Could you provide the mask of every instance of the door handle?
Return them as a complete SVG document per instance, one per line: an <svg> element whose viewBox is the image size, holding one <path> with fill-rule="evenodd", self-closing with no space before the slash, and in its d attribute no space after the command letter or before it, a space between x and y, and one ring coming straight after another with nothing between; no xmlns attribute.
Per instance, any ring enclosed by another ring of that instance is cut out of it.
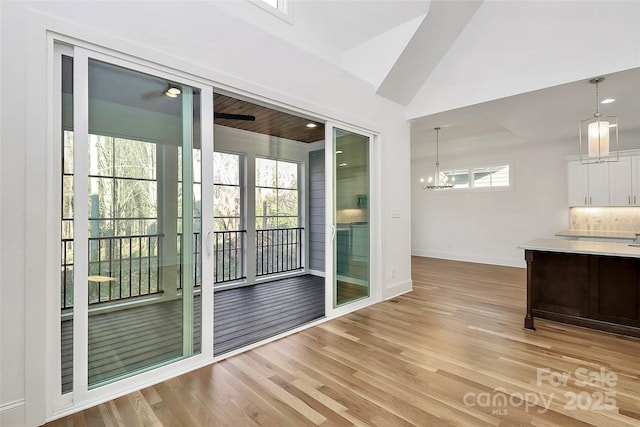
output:
<svg viewBox="0 0 640 427"><path fill-rule="evenodd" d="M212 249L211 244L212 243L211 240L212 233L211 229L208 229L207 231L206 240L205 244L207 253L207 258L208 260L211 256Z"/></svg>
<svg viewBox="0 0 640 427"><path fill-rule="evenodd" d="M334 241L335 235L335 225L331 224L331 241Z"/></svg>

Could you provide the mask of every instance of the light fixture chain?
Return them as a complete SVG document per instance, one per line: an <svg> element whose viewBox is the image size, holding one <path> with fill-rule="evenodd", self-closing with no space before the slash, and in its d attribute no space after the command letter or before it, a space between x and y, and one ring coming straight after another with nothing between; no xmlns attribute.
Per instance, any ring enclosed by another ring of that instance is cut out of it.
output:
<svg viewBox="0 0 640 427"><path fill-rule="evenodd" d="M439 163L439 130L440 129L436 128L436 163L440 164Z"/></svg>
<svg viewBox="0 0 640 427"><path fill-rule="evenodd" d="M600 113L599 112L599 83L597 79L595 84L596 86L596 117L599 117Z"/></svg>

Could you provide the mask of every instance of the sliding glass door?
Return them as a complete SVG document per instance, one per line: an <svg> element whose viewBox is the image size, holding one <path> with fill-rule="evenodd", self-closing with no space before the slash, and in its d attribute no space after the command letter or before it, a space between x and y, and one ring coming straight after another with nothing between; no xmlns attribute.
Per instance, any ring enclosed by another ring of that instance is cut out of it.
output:
<svg viewBox="0 0 640 427"><path fill-rule="evenodd" d="M369 207L370 191L370 137L337 128L332 128L334 201L333 222L334 226L333 253L334 257L333 268L334 277L333 284L333 296L334 308L345 305L370 296L370 211Z"/></svg>
<svg viewBox="0 0 640 427"><path fill-rule="evenodd" d="M61 231L61 392L81 396L89 391L177 361L187 359L202 351L202 295L203 271L208 270L203 264L203 221L201 119L203 89L170 78L154 75L153 71L114 61L77 47L70 56L61 56ZM210 230L212 220L205 220L204 226ZM206 247L207 259L212 256Z"/></svg>

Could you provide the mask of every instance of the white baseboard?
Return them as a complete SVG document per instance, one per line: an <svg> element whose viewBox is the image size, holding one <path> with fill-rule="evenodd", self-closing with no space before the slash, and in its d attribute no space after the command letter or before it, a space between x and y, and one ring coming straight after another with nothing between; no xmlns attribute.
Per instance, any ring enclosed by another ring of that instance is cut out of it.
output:
<svg viewBox="0 0 640 427"><path fill-rule="evenodd" d="M326 275L324 271L309 269L308 272L310 274L316 276L322 277L326 277Z"/></svg>
<svg viewBox="0 0 640 427"><path fill-rule="evenodd" d="M4 403L0 405L0 426L5 427L21 427L26 425L24 409L25 403L24 399L20 399L12 402Z"/></svg>
<svg viewBox="0 0 640 427"><path fill-rule="evenodd" d="M457 253L436 251L420 249L414 249L412 252L412 256L417 256L452 260L477 263L488 264L512 267L518 267L523 268L527 266L523 255L522 259L504 258L472 254L461 254Z"/></svg>
<svg viewBox="0 0 640 427"><path fill-rule="evenodd" d="M399 282L391 284L382 290L382 299L387 300L398 296L408 292L412 291L412 279L407 281Z"/></svg>

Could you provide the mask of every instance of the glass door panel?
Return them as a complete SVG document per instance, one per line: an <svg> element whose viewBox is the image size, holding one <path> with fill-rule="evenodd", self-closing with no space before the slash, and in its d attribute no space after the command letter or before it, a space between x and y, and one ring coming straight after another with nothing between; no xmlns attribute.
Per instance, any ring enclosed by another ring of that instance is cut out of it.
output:
<svg viewBox="0 0 640 427"><path fill-rule="evenodd" d="M370 168L369 163L369 137L343 130L334 128L333 133L334 157L334 222L335 226L334 253L334 308L368 297L370 293L370 226L369 197Z"/></svg>
<svg viewBox="0 0 640 427"><path fill-rule="evenodd" d="M201 267L199 143L194 143L194 113L200 95L194 88L90 58L88 70L87 222L88 270L86 280L88 302L88 385L89 389L189 356L198 351L200 339L193 332L201 317L192 315L200 299L194 298L194 289L199 288ZM185 157L184 152L194 153Z"/></svg>

